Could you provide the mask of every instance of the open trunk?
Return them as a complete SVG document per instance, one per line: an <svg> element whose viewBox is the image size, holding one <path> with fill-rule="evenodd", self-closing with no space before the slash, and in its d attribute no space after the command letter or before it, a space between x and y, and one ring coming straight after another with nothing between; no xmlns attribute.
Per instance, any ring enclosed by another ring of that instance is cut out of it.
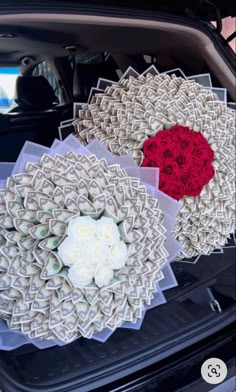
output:
<svg viewBox="0 0 236 392"><path fill-rule="evenodd" d="M68 46L75 46L73 53L89 54L94 53L110 53L120 69L124 72L130 64L138 71L144 71L147 67L143 55L152 55L156 60L156 66L161 73L174 68L181 68L187 76L208 72L212 75L213 85L227 88L231 100L235 99L235 57L232 50L223 38L219 35L215 34L213 25L205 22L200 23L194 19L162 15L157 21L153 12L136 12L135 18L133 12L124 12L124 18L117 12L110 12L111 16L87 15L87 13L78 15L62 14L27 13L1 16L1 28L16 36L11 40L1 37L0 61L7 64L14 63L22 58L22 52L25 56L32 56L32 61L28 64L21 65L24 72L24 67L32 67L33 61L38 62L43 54L44 58L52 53L57 57L68 56Z"/></svg>
<svg viewBox="0 0 236 392"><path fill-rule="evenodd" d="M106 385L172 356L193 345L229 326L235 319L236 301L235 288L235 241L232 237L231 243L224 249L209 256L201 256L196 264L191 264L176 262L172 264L179 286L166 292L167 303L147 312L141 330L117 330L105 344L90 340L80 339L66 346L41 350L29 345L10 352L0 352L0 379L4 392L43 391L51 392L74 391L90 391L101 386L104 392ZM1 27L7 27L7 31L18 34L10 48L7 41L1 43L0 54L2 58L6 55L7 63L15 62L20 53L16 48L20 48L29 56L34 55L37 60L41 53L46 54L53 50L57 58L68 55L63 44L76 44L79 53L109 53L122 72L130 65L139 71L145 70L150 64L145 61L153 61L160 72L180 67L187 76L210 72L214 86L227 88L229 101L235 100L235 73L233 53L224 40L213 32L213 27L195 20L171 15L156 16L154 12L111 11L107 9L105 17L98 12L89 13L89 10L62 13L59 8L58 13L28 13L0 15Z"/></svg>

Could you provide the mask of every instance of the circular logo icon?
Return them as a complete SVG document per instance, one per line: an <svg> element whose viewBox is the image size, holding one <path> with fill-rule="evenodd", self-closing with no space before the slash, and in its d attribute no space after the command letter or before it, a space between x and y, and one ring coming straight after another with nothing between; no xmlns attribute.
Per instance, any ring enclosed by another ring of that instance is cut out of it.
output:
<svg viewBox="0 0 236 392"><path fill-rule="evenodd" d="M201 373L202 377L207 383L212 384L218 384L225 380L225 379L227 375L227 367L226 365L221 359L217 358L210 358L203 363L201 369Z"/></svg>

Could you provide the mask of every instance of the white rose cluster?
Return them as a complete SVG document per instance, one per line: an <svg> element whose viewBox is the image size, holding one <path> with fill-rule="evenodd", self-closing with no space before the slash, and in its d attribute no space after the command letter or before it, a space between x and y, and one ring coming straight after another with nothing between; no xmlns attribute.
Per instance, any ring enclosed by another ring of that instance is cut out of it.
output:
<svg viewBox="0 0 236 392"><path fill-rule="evenodd" d="M58 248L58 253L65 266L69 266L68 277L75 288L84 287L89 285L94 282L100 288L109 284L114 275L114 270L118 270L125 266L128 256L128 252L126 244L120 238L120 234L117 226L111 218L103 217L99 220L95 220L87 216L79 216L70 220L68 226L66 239L62 242Z"/></svg>

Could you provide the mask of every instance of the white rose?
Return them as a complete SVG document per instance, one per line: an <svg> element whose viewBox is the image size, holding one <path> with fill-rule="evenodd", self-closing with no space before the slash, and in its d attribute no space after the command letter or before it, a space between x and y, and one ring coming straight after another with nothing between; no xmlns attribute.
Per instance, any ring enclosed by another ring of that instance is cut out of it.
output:
<svg viewBox="0 0 236 392"><path fill-rule="evenodd" d="M71 266L75 263L80 261L81 259L81 249L79 248L79 244L74 241L70 238L68 237L59 245L58 249L58 253L63 262L65 266Z"/></svg>
<svg viewBox="0 0 236 392"><path fill-rule="evenodd" d="M110 268L106 266L98 265L96 269L95 268L95 272L94 276L96 285L99 287L107 286L113 277L113 270Z"/></svg>
<svg viewBox="0 0 236 392"><path fill-rule="evenodd" d="M117 243L112 246L110 250L110 254L108 262L109 267L113 269L120 269L124 267L126 262L128 258L128 252L126 244L122 241L118 241Z"/></svg>
<svg viewBox="0 0 236 392"><path fill-rule="evenodd" d="M93 266L88 264L89 263L76 263L69 269L68 273L68 277L70 280L73 286L76 288L87 286L92 283L94 276L94 270Z"/></svg>
<svg viewBox="0 0 236 392"><path fill-rule="evenodd" d="M107 261L110 253L110 249L108 245L103 241L96 239L92 241L87 241L84 245L84 249L86 246L85 255L85 259L87 263L90 263L94 265L101 264L99 263L105 264Z"/></svg>
<svg viewBox="0 0 236 392"><path fill-rule="evenodd" d="M115 244L120 238L120 234L117 226L111 218L103 217L101 219L97 221L97 229L96 233L98 238L104 241L107 245L111 246Z"/></svg>
<svg viewBox="0 0 236 392"><path fill-rule="evenodd" d="M96 221L91 218L91 217L84 216L82 217L77 217L73 219L73 217L69 222L67 232L68 236L72 238L77 241L84 240L82 241L91 240L95 237L96 229Z"/></svg>

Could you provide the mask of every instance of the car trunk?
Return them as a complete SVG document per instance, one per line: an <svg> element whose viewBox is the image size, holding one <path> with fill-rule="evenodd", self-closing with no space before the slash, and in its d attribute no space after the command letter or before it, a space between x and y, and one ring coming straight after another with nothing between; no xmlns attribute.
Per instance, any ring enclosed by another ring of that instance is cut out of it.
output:
<svg viewBox="0 0 236 392"><path fill-rule="evenodd" d="M106 385L172 356L229 326L235 320L236 298L234 286L235 266L235 239L233 238L225 248L209 256L201 256L196 264L176 262L172 264L179 286L166 292L167 303L148 311L140 330L118 329L105 344L90 340L80 339L66 346L40 350L30 345L8 352L0 351L0 383L6 392L37 391L57 392L66 391L89 391ZM213 33L213 27L207 23L179 16L167 15L157 15L152 11L130 13L129 9L117 12L106 9L106 16L101 16L101 9L93 12L78 10L72 14L69 10L63 13L59 6L53 14L41 12L10 13L0 17L1 26L7 27L7 31L19 32L11 46L12 57L17 56L16 48L26 46L28 55L35 53L35 47L46 54L53 49L56 57L66 56L65 43L76 43L78 50L87 53L110 53L121 72L130 65L141 72L151 64L146 61L153 61L160 72L180 67L187 76L209 72L212 77L213 85L226 88L228 92L228 101L235 101L235 79L234 54L222 37ZM1 53L7 50L6 43L2 42L0 49ZM46 37L53 37L50 43Z"/></svg>

